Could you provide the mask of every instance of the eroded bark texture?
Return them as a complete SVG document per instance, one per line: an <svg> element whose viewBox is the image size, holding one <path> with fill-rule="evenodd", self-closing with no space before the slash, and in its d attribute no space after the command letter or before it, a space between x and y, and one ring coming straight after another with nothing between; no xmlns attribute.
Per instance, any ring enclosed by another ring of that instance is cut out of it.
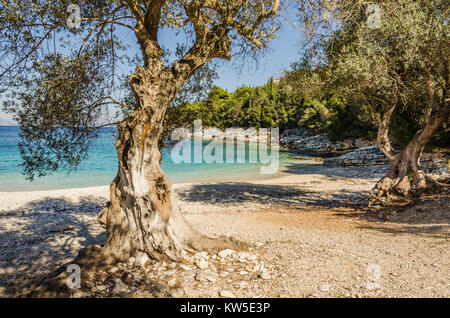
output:
<svg viewBox="0 0 450 318"><path fill-rule="evenodd" d="M390 166L386 176L379 181L371 192L371 202L376 204L396 200L403 200L408 197L436 191L442 186L425 174L420 165L420 160L425 146L429 142L433 135L442 125L448 121L449 111L449 106L443 108L427 115L427 123L423 129L418 131L403 151L397 154L393 150L389 141L388 134L388 129L392 111L382 114L378 134L378 146L385 154L390 162Z"/></svg>
<svg viewBox="0 0 450 318"><path fill-rule="evenodd" d="M99 218L106 226L108 233L108 239L101 252L108 263L125 259L134 254L143 252L156 259L163 257L177 259L178 252L183 249L217 250L227 247L236 248L242 244L229 239L213 240L198 233L188 226L176 209L172 197L171 186L160 166L161 155L157 145L163 129L163 122L167 109L181 87L200 67L214 58L231 59L231 42L230 31L234 30L246 41L259 48L263 47L263 32L257 32L263 21L272 17L278 12L279 0L275 0L270 8L262 4L261 9L245 19L239 13L247 1L232 1L224 7L222 2L205 3L194 1L186 3L184 10L188 20L192 24L195 35L195 42L180 60L174 62L171 67L163 65L163 51L160 47L157 37L165 1L146 2L145 8L135 1L127 1L127 6L136 19L134 30L141 50L144 63L128 80L135 95L137 106L132 115L119 125L119 137L116 145L119 162L118 174L111 185L111 197L109 206L101 211Z"/></svg>
<svg viewBox="0 0 450 318"><path fill-rule="evenodd" d="M153 259L169 258L176 261L179 257L179 252L186 249L215 251L232 246L236 247L239 243L229 239L220 239L214 240L206 237L191 228L184 220L173 201L171 185L160 166L161 158L158 142L162 132L165 113L180 86L164 68L162 64L154 65L151 72L143 68L138 68L135 74L130 77L130 84L133 89L138 105L135 112L118 126L119 134L116 146L119 163L118 173L110 188L111 194L109 206L100 212L99 218L106 226L108 234L107 242L102 249L102 253L108 263L125 260L131 256L141 252L148 254ZM161 71L156 73L158 66Z"/></svg>

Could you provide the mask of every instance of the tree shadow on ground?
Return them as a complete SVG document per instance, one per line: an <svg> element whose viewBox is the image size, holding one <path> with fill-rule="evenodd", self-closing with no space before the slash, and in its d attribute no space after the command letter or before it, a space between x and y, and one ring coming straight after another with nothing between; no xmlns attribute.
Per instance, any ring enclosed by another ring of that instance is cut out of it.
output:
<svg viewBox="0 0 450 318"><path fill-rule="evenodd" d="M290 160L289 163L284 166L281 172L300 175L317 174L325 176L332 179L358 179L362 178L367 179L379 179L384 176L388 169L388 165L376 166L351 166L347 167L341 166L325 166L322 164L307 164L294 160Z"/></svg>
<svg viewBox="0 0 450 318"><path fill-rule="evenodd" d="M81 249L89 245L102 244L106 241L106 234L103 228L96 221L96 216L106 203L104 199L96 197L84 197L75 203L58 198L48 198L31 202L15 210L5 211L0 212L0 296L17 296L34 283L44 277L75 257Z"/></svg>
<svg viewBox="0 0 450 318"><path fill-rule="evenodd" d="M309 211L314 208L340 210L344 209L345 211L336 211L335 216L350 218L366 221L360 228L394 235L401 234L432 235L436 237L449 237L450 227L449 195L444 194L418 200L406 206L390 207L379 209L369 209L368 204L369 193L365 191L355 191L345 190L329 192L322 192L305 190L297 186L259 184L239 182L241 183L198 184L190 187L178 193L178 197L184 201L195 203L231 205L243 205L247 203L253 203L275 207L279 206L281 209L274 209L274 212L287 208Z"/></svg>
<svg viewBox="0 0 450 318"><path fill-rule="evenodd" d="M450 239L450 195L447 190L442 193L423 197L403 205L395 205L364 211L356 211L345 213L336 213L340 216L355 218L367 221L372 225L361 226L361 228L379 231L383 233L396 235L407 234L412 234L436 237Z"/></svg>
<svg viewBox="0 0 450 318"><path fill-rule="evenodd" d="M202 184L194 185L178 193L178 197L184 201L209 204L226 204L224 205L252 203L276 205L290 207L297 207L301 208L308 206L327 208L354 208L361 207L367 203L368 195L368 191L352 191L344 190L333 193L304 190L297 186L274 185L237 182L235 183L226 183Z"/></svg>

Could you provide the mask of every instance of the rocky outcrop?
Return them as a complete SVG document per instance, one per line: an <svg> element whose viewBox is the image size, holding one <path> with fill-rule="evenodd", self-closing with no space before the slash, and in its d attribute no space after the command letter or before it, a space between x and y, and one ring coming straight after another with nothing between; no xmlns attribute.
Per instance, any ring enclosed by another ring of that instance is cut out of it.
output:
<svg viewBox="0 0 450 318"><path fill-rule="evenodd" d="M338 157L324 159L323 165L327 166L374 166L387 165L388 161L384 154L379 150L377 146L366 147L360 148L354 151ZM427 173L440 174L448 172L448 159L446 155L441 153L436 154L424 153L421 159L421 166Z"/></svg>
<svg viewBox="0 0 450 318"><path fill-rule="evenodd" d="M432 173L441 175L449 172L449 165L450 159L447 155L440 153L436 154L424 153L422 156L421 161L421 165L424 170L428 173Z"/></svg>
<svg viewBox="0 0 450 318"><path fill-rule="evenodd" d="M206 141L219 140L221 139L226 140L227 137L232 137L236 140L242 142L258 143L261 142L258 130L250 128L249 129L234 127L232 128L228 128L224 130L216 128L204 128L202 131L201 138ZM187 130L184 134L180 133L176 134L174 138L176 142L177 141L184 138L200 138L200 136L195 136L192 131ZM266 135L264 135L265 140L270 143L271 137L271 129L267 129Z"/></svg>
<svg viewBox="0 0 450 318"><path fill-rule="evenodd" d="M388 164L388 160L373 142L361 139L349 139L341 141L331 141L326 135L318 135L307 129L294 129L286 130L281 136L280 145L300 154L316 156L325 158L322 163L326 166L384 166ZM423 153L421 160L421 166L427 173L440 174L447 173L449 160L448 156L441 153L435 154Z"/></svg>
<svg viewBox="0 0 450 318"><path fill-rule="evenodd" d="M368 146L374 143L361 139L349 139L341 141L331 141L326 135L313 135L310 131L302 129L298 129L296 130L289 130L284 132L280 141L280 145L288 148L300 154L310 155L324 157L334 157L343 155L353 151L359 148Z"/></svg>
<svg viewBox="0 0 450 318"><path fill-rule="evenodd" d="M216 128L207 128L203 130L203 140L211 140L223 138L225 140L227 136L227 133L234 136L238 141L254 142L255 143L259 142L259 135L257 129L230 128L224 131L225 130L220 130ZM266 137L266 138L270 140L270 128Z"/></svg>
<svg viewBox="0 0 450 318"><path fill-rule="evenodd" d="M370 146L366 147L363 147L351 152L341 156L330 158L325 158L323 164L326 166L353 166L376 165L383 165L388 164L388 161L384 154L379 150L377 146Z"/></svg>

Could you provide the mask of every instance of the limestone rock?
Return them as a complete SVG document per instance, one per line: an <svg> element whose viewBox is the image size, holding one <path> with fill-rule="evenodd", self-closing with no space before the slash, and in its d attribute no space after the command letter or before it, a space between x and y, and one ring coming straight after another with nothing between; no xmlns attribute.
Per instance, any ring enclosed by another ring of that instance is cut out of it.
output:
<svg viewBox="0 0 450 318"><path fill-rule="evenodd" d="M109 286L105 285L98 285L100 286L96 286L96 289L99 291L105 291L109 289Z"/></svg>
<svg viewBox="0 0 450 318"><path fill-rule="evenodd" d="M128 264L130 265L134 265L136 261L136 258L134 257L130 257L128 260Z"/></svg>
<svg viewBox="0 0 450 318"><path fill-rule="evenodd" d="M221 298L222 297L229 298L235 298L235 295L230 291L226 290L222 290L220 293Z"/></svg>
<svg viewBox="0 0 450 318"><path fill-rule="evenodd" d="M181 298L183 297L185 293L183 289L182 288L178 288L174 290L173 289L170 293L170 296L174 298Z"/></svg>
<svg viewBox="0 0 450 318"><path fill-rule="evenodd" d="M360 139L349 139L342 141L331 141L326 135L315 135L310 131L303 129L297 130L285 131L282 136L280 142L280 146L286 146L301 154L325 157L333 157L343 155L352 151L358 148L371 145L373 143Z"/></svg>
<svg viewBox="0 0 450 318"><path fill-rule="evenodd" d="M239 284L239 287L242 289L247 288L249 284L249 283L245 281L241 281Z"/></svg>
<svg viewBox="0 0 450 318"><path fill-rule="evenodd" d="M195 264L198 268L202 270L207 269L209 265L208 261L204 260L206 259L201 258L195 262Z"/></svg>
<svg viewBox="0 0 450 318"><path fill-rule="evenodd" d="M124 284L120 278L115 278L114 281L114 285L113 292L116 293L123 293L128 291L128 286Z"/></svg>
<svg viewBox="0 0 450 318"><path fill-rule="evenodd" d="M150 262L150 260L149 256L145 253L139 253L136 257L135 264L139 266L144 267L149 260Z"/></svg>
<svg viewBox="0 0 450 318"><path fill-rule="evenodd" d="M271 275L267 272L262 272L261 274L261 278L265 280L269 280L272 279Z"/></svg>
<svg viewBox="0 0 450 318"><path fill-rule="evenodd" d="M192 268L187 265L181 264L180 266L183 270L188 271L192 270L190 269Z"/></svg>
<svg viewBox="0 0 450 318"><path fill-rule="evenodd" d="M218 254L219 257L224 258L225 258L233 254L234 252L235 254L235 251L230 249L227 249L220 251Z"/></svg>
<svg viewBox="0 0 450 318"><path fill-rule="evenodd" d="M330 285L325 284L319 287L319 289L320 291L325 292L329 291L331 287Z"/></svg>
<svg viewBox="0 0 450 318"><path fill-rule="evenodd" d="M171 278L173 279L169 280L168 285L170 287L174 287L177 283L177 282L176 278Z"/></svg>
<svg viewBox="0 0 450 318"><path fill-rule="evenodd" d="M208 282L208 281L213 283L217 281L217 274L209 271L202 270L198 272L195 277L196 280L202 282Z"/></svg>

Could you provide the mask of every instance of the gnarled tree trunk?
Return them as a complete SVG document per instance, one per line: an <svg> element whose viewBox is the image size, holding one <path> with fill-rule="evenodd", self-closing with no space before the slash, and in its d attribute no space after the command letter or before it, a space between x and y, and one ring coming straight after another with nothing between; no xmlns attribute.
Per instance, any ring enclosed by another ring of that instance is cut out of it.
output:
<svg viewBox="0 0 450 318"><path fill-rule="evenodd" d="M177 85L162 73L158 73L153 69L151 73L142 68L138 68L137 72L129 78L137 101L137 111L118 125L119 135L116 146L119 163L118 173L111 185L110 202L107 208L101 211L99 218L106 226L108 234L107 241L101 253L107 263L124 260L139 253L145 253L151 258L155 259L168 258L172 260L179 260L179 252L186 249L191 250L200 250L217 251L231 246L236 247L239 243L230 239L211 239L200 234L184 221L173 199L171 184L160 167L161 155L158 144L163 128L163 122L166 111L177 92Z"/></svg>
<svg viewBox="0 0 450 318"><path fill-rule="evenodd" d="M386 111L380 117L380 123L377 142L378 146L384 153L389 160L390 166L386 176L379 181L371 192L371 203L382 203L394 200L403 200L408 197L415 195L420 195L424 193L436 191L441 185L425 174L421 167L420 162L424 147L429 142L433 135L442 125L448 121L449 110L448 106L438 110L433 113L431 111L427 114L425 127L417 132L404 150L397 154L394 151L389 141L388 134L388 129L391 116L395 106L388 107Z"/></svg>
<svg viewBox="0 0 450 318"><path fill-rule="evenodd" d="M181 66L175 70L164 66L160 59L155 59L146 62L144 67L138 67L133 75L128 79L136 99L136 108L131 115L118 125L119 134L116 147L119 162L117 175L110 186L110 203L98 214L98 221L106 226L107 232L107 241L103 247L90 246L80 252L72 263L80 266L83 281L93 278L98 268L126 260L141 253L147 254L150 259L159 260L164 259L175 261L182 260L182 251L207 251L213 254L228 247L236 250L248 248L248 244L228 237L210 238L193 229L185 220L180 212L170 183L161 167L161 154L159 148L159 142L163 129L164 118L167 110L187 77L179 76L173 73L184 71ZM28 296L51 297L66 297L68 292L66 281L68 274L64 265L48 279L34 287Z"/></svg>

